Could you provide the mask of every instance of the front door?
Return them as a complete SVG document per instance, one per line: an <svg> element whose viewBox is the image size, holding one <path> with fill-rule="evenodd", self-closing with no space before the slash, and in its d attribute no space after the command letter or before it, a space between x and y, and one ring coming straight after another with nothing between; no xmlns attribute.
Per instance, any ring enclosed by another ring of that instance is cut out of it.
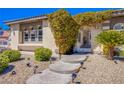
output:
<svg viewBox="0 0 124 93"><path fill-rule="evenodd" d="M83 31L82 42L83 40L81 47L82 48L90 48L91 46L91 32L89 30L85 30Z"/></svg>

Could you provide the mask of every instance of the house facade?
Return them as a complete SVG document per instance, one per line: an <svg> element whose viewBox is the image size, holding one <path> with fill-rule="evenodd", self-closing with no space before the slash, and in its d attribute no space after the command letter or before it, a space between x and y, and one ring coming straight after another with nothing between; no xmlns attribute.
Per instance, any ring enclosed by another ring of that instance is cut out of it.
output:
<svg viewBox="0 0 124 93"><path fill-rule="evenodd" d="M21 19L16 20L8 21L5 23L10 27L10 31L9 44L10 48L13 49L23 51L34 51L36 48L41 47L45 47L51 49L54 53L57 49L57 47L55 43L55 40L50 27L47 16L37 16L33 17ZM110 20L106 20L104 23L100 24L100 25L97 29L93 28L84 29L80 29L79 34L77 39L77 43L75 44L74 51L77 52L91 52L97 45L94 39L95 39L96 35L100 33L102 31L112 29L119 30L119 31L124 29L124 11L122 10L117 10L119 11L114 11L112 15L113 16Z"/></svg>
<svg viewBox="0 0 124 93"><path fill-rule="evenodd" d="M53 52L56 48L57 49L51 30L49 26L48 21L46 16L36 16L38 17L33 17L29 18L16 20L7 22L7 25L11 26L10 27L10 38L9 36L10 44L10 48L15 50L26 51L33 51L37 48L41 47L45 47L51 49L52 49Z"/></svg>

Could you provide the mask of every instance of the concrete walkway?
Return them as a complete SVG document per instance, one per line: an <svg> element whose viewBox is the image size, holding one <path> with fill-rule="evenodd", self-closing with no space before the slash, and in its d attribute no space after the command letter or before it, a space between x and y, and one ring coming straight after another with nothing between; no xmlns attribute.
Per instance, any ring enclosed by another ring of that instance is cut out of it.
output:
<svg viewBox="0 0 124 93"><path fill-rule="evenodd" d="M74 73L78 71L81 66L81 64L80 63L84 61L86 58L86 56L78 55L79 56L75 55L71 55L73 56L64 56L60 62L53 64L50 65L48 69L44 70L41 74L36 74L29 78L26 82L28 84L67 84L71 82L72 80L72 73Z"/></svg>

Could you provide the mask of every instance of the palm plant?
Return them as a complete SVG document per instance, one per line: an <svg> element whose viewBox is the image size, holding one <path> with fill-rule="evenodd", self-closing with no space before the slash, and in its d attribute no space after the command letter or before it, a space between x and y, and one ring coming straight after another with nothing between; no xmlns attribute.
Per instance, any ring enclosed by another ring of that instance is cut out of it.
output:
<svg viewBox="0 0 124 93"><path fill-rule="evenodd" d="M107 47L105 48L108 48L108 52L107 55L108 59L112 60L114 55L114 50L115 46L123 45L124 43L124 34L122 32L113 30L107 30L109 31L104 31L97 35L96 38L96 42L98 42L98 43L103 45Z"/></svg>

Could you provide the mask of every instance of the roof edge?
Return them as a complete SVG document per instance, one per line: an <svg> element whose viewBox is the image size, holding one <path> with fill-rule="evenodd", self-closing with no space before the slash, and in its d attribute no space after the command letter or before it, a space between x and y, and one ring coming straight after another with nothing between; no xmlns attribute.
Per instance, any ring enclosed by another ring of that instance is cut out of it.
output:
<svg viewBox="0 0 124 93"><path fill-rule="evenodd" d="M4 23L6 23L8 25L17 23L30 21L38 19L47 19L47 15L38 15L40 16L35 16L22 18L13 20L4 21Z"/></svg>

